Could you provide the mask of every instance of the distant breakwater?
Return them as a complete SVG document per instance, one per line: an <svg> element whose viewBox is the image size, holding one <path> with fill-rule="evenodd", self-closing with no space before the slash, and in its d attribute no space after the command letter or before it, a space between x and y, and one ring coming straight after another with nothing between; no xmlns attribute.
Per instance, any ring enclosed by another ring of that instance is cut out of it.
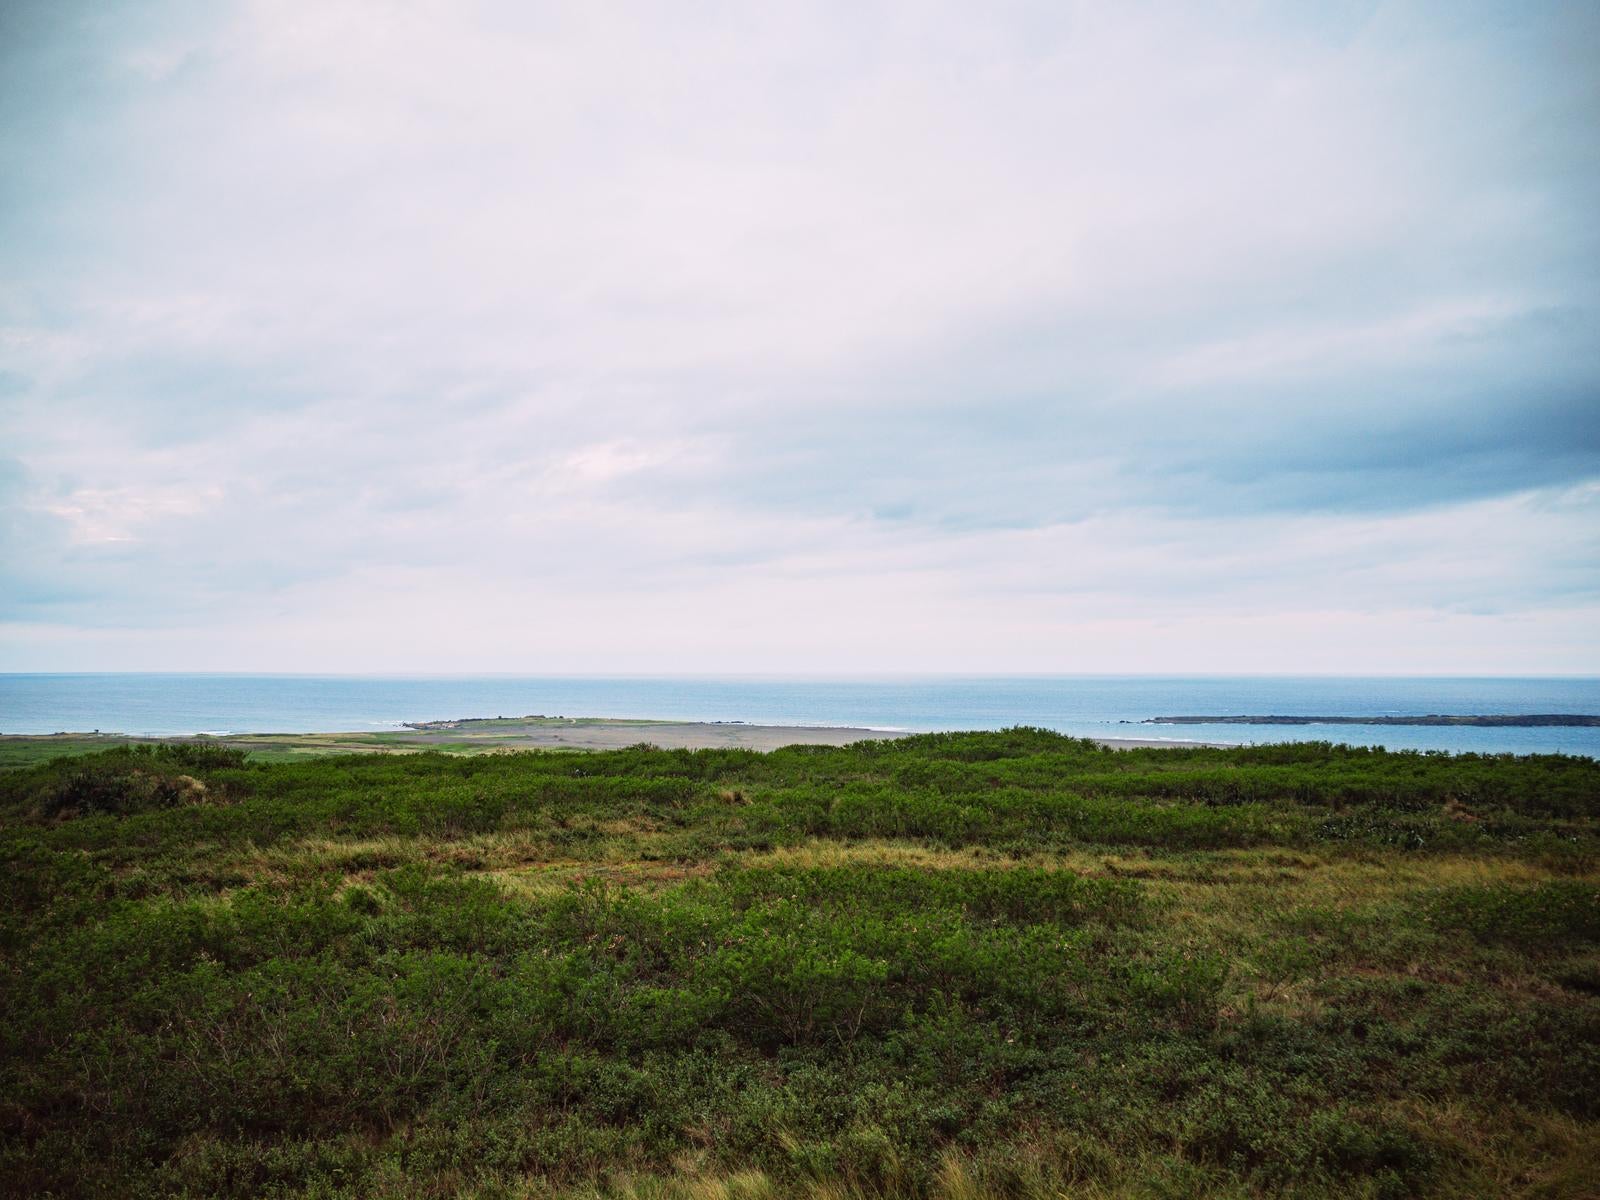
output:
<svg viewBox="0 0 1600 1200"><path fill-rule="evenodd" d="M1241 725L1322 725L1427 726L1535 727L1600 727L1600 715L1583 714L1428 715L1340 716L1258 715L1196 715L1162 716L1143 720L1143 724L1218 724Z"/></svg>

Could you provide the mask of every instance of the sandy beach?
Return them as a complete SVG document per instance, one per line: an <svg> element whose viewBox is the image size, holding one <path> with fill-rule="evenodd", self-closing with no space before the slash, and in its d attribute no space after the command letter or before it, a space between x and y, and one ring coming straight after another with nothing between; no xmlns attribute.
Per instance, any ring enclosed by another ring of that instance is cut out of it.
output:
<svg viewBox="0 0 1600 1200"><path fill-rule="evenodd" d="M741 722L694 722L636 719L543 717L523 717L424 722L410 725L404 733L385 736L403 738L408 744L457 746L464 742L505 748L607 750L646 743L666 749L744 748L764 751L795 744L840 746L864 740L902 737L904 733L859 727L758 725Z"/></svg>
<svg viewBox="0 0 1600 1200"><path fill-rule="evenodd" d="M904 731L875 729L862 727L764 725L739 722L687 722L632 719L524 717L429 722L412 724L404 738L419 744L457 744L465 740L509 747L602 750L647 743L669 749L736 748L770 750L789 745L844 745L863 740L892 739L910 736ZM1173 740L1128 738L1095 740L1110 748L1170 748L1178 746L1226 745Z"/></svg>

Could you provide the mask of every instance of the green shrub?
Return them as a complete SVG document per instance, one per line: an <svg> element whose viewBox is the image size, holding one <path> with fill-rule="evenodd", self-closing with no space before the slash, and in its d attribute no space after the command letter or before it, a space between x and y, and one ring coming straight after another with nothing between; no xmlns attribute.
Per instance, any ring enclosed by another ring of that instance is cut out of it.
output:
<svg viewBox="0 0 1600 1200"><path fill-rule="evenodd" d="M1434 917L1443 925L1461 928L1482 940L1505 942L1526 946L1567 946L1600 940L1600 886L1589 880L1555 880L1529 887L1504 885L1463 887L1443 894L1436 903Z"/></svg>
<svg viewBox="0 0 1600 1200"><path fill-rule="evenodd" d="M203 787L184 778L96 763L67 772L41 799L41 811L48 818L101 815L125 815L176 806L203 793Z"/></svg>
<svg viewBox="0 0 1600 1200"><path fill-rule="evenodd" d="M86 1196L782 1195L808 1188L835 1195L1494 1195L1507 1179L1581 1179L1600 1103L1595 763L1549 756L1515 759L1386 754L1335 745L1117 752L1033 729L756 753L631 750L592 755L342 757L281 763L244 762L206 743L115 751L0 773L0 1195ZM1433 887L1432 878L1533 881Z"/></svg>

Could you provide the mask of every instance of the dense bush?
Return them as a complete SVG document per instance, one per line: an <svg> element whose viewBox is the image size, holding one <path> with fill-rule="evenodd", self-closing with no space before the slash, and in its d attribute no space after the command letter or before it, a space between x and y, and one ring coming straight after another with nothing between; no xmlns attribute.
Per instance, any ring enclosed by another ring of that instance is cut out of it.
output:
<svg viewBox="0 0 1600 1200"><path fill-rule="evenodd" d="M1593 874L1595 765L1572 759L1458 759L1306 747L1119 754L1034 729L772 753L630 751L456 758L436 754L260 764L203 744L56 761L0 779L0 1194L22 1195L513 1195L703 1173L710 1195L853 1188L862 1195L1057 1195L1081 1188L1126 1195L1498 1195L1509 1177L1579 1196L1600 1114L1600 888ZM1569 1166L1544 1170L1563 1129Z"/></svg>

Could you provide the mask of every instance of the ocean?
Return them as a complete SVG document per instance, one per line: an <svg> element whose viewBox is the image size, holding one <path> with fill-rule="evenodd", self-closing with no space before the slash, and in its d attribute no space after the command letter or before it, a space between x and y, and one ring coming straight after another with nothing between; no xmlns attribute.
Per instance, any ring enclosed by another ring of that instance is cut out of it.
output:
<svg viewBox="0 0 1600 1200"><path fill-rule="evenodd" d="M0 674L0 733L103 731L150 735L393 730L408 721L535 714L850 726L918 731L1040 726L1079 736L1247 743L1320 740L1413 749L1502 753L1560 752L1600 757L1600 728L1476 728L1472 727L1143 725L1150 716L1195 714L1380 715L1544 713L1600 713L1600 679L1559 678L1147 677L917 677L835 680L798 678L651 678L375 677L202 674Z"/></svg>

